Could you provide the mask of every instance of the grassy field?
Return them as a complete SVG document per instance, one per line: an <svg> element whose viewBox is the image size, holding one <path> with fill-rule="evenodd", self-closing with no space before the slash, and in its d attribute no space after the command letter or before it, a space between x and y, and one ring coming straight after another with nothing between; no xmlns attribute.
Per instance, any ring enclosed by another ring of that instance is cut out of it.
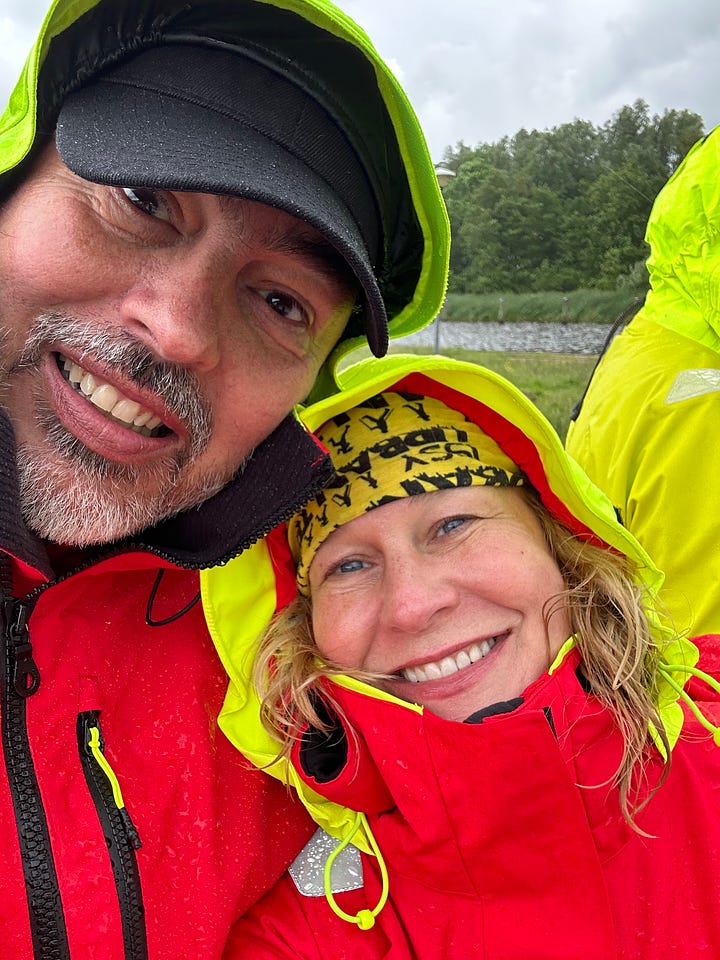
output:
<svg viewBox="0 0 720 960"><path fill-rule="evenodd" d="M504 376L518 387L536 403L564 440L572 408L581 395L596 361L596 356L540 353L486 352L449 348L443 351L444 355L483 365ZM406 345L401 352L408 353L428 354L434 352L429 348L416 348L411 351ZM354 353L353 359L359 359L359 355L369 355L369 350ZM394 349L391 342L391 352L400 352Z"/></svg>
<svg viewBox="0 0 720 960"><path fill-rule="evenodd" d="M627 289L613 290L583 289L565 293L553 291L517 294L448 294L441 315L444 321L480 322L501 320L507 323L524 321L577 323L588 322L609 324L636 299L636 292Z"/></svg>

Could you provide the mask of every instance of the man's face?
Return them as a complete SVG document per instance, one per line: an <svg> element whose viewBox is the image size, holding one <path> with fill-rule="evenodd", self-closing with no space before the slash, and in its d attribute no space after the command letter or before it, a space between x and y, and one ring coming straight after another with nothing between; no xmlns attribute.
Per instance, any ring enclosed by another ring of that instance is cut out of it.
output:
<svg viewBox="0 0 720 960"><path fill-rule="evenodd" d="M0 209L0 330L4 336L0 396L15 429L25 518L42 537L65 544L101 543L128 535L203 500L225 484L252 451L310 389L322 363L343 331L355 296L348 283L329 266L331 258L320 234L294 217L255 202L212 195L97 186L72 174L51 146L41 157L30 175Z"/></svg>

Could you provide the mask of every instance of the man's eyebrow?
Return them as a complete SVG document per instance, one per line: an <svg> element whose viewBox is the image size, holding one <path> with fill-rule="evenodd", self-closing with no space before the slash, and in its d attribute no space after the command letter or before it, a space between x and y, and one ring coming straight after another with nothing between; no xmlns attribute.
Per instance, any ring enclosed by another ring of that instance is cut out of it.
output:
<svg viewBox="0 0 720 960"><path fill-rule="evenodd" d="M268 247L274 251L288 254L303 260L324 275L328 275L348 290L357 290L359 286L358 281L345 259L333 245L319 235L311 235L301 229L297 231L287 232L268 238Z"/></svg>
<svg viewBox="0 0 720 960"><path fill-rule="evenodd" d="M303 260L318 272L330 278L349 291L359 291L359 282L343 255L311 225L299 222L293 228L279 227L265 232L256 239L270 251L287 254ZM219 198L222 209L228 213L233 213L235 209L233 202L234 198L221 195Z"/></svg>

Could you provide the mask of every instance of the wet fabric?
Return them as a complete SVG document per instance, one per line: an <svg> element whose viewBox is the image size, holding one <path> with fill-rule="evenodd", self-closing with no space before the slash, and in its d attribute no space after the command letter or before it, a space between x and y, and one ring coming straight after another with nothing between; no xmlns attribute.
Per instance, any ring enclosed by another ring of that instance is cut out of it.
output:
<svg viewBox="0 0 720 960"><path fill-rule="evenodd" d="M350 835L360 811L369 829L353 836L362 867L362 885L347 889L345 864L337 891L331 874L321 893L317 877L329 842L316 840L281 882L233 933L233 943L250 958L266 945L277 956L308 958L382 956L394 959L482 956L488 960L592 960L665 960L670 948L683 960L720 950L720 926L715 905L720 889L714 854L720 844L714 798L720 783L720 753L710 732L679 704L679 695L699 654L695 644L671 639L650 608L652 630L663 646L667 672L660 678L659 703L673 752L670 776L636 820L647 836L633 831L623 816L614 779L622 752L622 739L609 713L587 689L579 653L570 639L548 672L528 687L517 702L463 724L440 719L427 710L346 676L324 680L340 707L328 736L304 736L294 744L289 767L276 759L278 747L259 723L259 700L249 677L258 638L269 618L294 595L294 570L282 529L223 568L202 573L203 601L210 630L231 679L220 722L227 735L259 768L291 783L325 834L341 842ZM345 393L303 411L310 429L389 388L438 398L478 424L525 474L552 513L579 537L629 556L638 566L638 582L657 588L662 578L641 546L619 522L612 505L567 455L550 424L516 388L489 370L440 358L394 357L358 365L344 372ZM640 801L662 775L662 754L656 743L648 746L647 780L638 784ZM719 705L712 695L702 708L717 723ZM255 617L240 619L251 595ZM329 906L328 886L335 900L345 919ZM369 912L376 912L374 925L360 929Z"/></svg>
<svg viewBox="0 0 720 960"><path fill-rule="evenodd" d="M362 737L333 784L309 783L320 793L365 809L389 875L390 898L370 930L361 930L332 913L321 890L306 892L288 875L235 930L240 956L250 958L272 948L273 956L314 960L342 956L349 960L381 955L389 960L430 960L475 957L489 960L665 960L669 954L687 960L720 952L720 923L716 907L720 887L714 857L720 846L714 797L720 784L720 750L691 716L674 751L670 776L637 820L646 837L632 831L620 812L618 791L611 781L623 747L610 716L578 681L578 652L571 649L555 670L530 686L521 707L472 725L443 721L426 711L420 714L343 687L333 689L347 718ZM383 884L377 858L362 852L362 887L334 894L338 905L350 916L376 904ZM649 783L656 783L660 770L657 758L649 765Z"/></svg>
<svg viewBox="0 0 720 960"><path fill-rule="evenodd" d="M222 563L259 538L315 491L323 478L324 454L292 415L269 441L260 445L243 474L199 509L168 519L136 540L85 554L56 577L44 545L26 531L18 507L11 429L0 417L0 562L6 655L2 694L4 764L0 765L0 811L4 827L0 871L4 895L0 918L3 954L18 960L36 957L176 960L181 957L231 960L226 943L232 925L286 868L315 827L284 788L248 766L217 726L228 679L210 641L198 597L198 567ZM173 35L181 42L209 37L221 44L242 38L277 59L317 65L324 93L346 107L342 122L362 156L384 224L377 268L393 336L429 323L441 305L446 282L449 234L446 214L424 138L404 94L362 30L326 0L297 0L292 5L238 0L54 0L0 122L0 195L13 191L52 137L62 102L99 71ZM365 341L359 324L338 352ZM328 362L318 392L336 389ZM22 755L23 783L16 776Z"/></svg>
<svg viewBox="0 0 720 960"><path fill-rule="evenodd" d="M280 876L314 828L304 810L293 804L282 786L253 771L217 727L228 679L209 638L198 599L198 574L139 546L118 548L92 563L88 554L62 577L55 577L43 544L24 527L19 513L14 473L6 468L0 475L0 622L16 607L5 590L11 581L17 597L27 598L29 652L38 671L39 687L22 701L7 680L12 645L4 632L5 657L0 679L3 734L0 761L0 816L4 825L0 857L2 955L15 960L32 960L65 939L72 957L172 960L185 956L221 960L232 924ZM49 885L59 925L44 925L34 950L25 880L42 870L47 857L56 875ZM87 731L98 729L101 750L123 798L126 825L136 832L139 848L130 851L107 774L90 757ZM23 743L32 757L30 773L41 795L40 817L34 816L28 795L18 793L18 765L22 766ZM30 863L24 863L15 820L18 812L34 845ZM0 415L0 461L14 460L11 431ZM186 563L191 558L192 544L189 533L182 545ZM48 824L46 841L40 843L42 818Z"/></svg>
<svg viewBox="0 0 720 960"><path fill-rule="evenodd" d="M720 632L720 541L716 535L716 519L720 514L720 449L713 430L720 409L720 128L716 128L694 147L656 199L645 235L652 251L648 263L651 287L645 306L613 342L597 368L578 416L568 431L567 448L619 509L624 522L643 544L667 577L662 597L678 629L697 634Z"/></svg>

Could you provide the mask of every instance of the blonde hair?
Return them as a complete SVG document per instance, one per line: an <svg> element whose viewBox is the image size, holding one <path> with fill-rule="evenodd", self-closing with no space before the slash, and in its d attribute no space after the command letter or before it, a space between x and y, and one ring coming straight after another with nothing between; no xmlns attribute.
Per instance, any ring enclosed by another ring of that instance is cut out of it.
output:
<svg viewBox="0 0 720 960"><path fill-rule="evenodd" d="M657 678L661 649L645 613L646 589L640 585L631 562L624 556L578 539L548 511L532 488L517 489L535 511L551 553L560 570L567 589L547 602L544 612L545 623L564 605L582 660L581 669L587 687L611 713L623 739L623 756L614 778L619 788L622 813L630 824L664 781L670 765L670 749L658 708ZM319 705L322 701L336 714L343 715L323 678L335 675L351 675L372 684L377 678L322 659L313 639L311 599L299 595L271 622L261 643L252 676L261 697L261 720L266 730L282 745L278 756L287 756L306 725L327 732L326 712ZM665 747L665 763L662 775L649 791L642 789L651 726ZM644 800L632 799L644 794Z"/></svg>
<svg viewBox="0 0 720 960"><path fill-rule="evenodd" d="M562 574L567 589L549 602L544 612L546 624L555 609L564 604L581 658L580 670L590 691L610 712L623 738L623 755L614 778L619 788L622 813L634 827L634 817L649 801L668 775L671 756L670 746L658 706L658 667L666 641L654 633L645 610L651 603L657 608L657 600L638 578L635 565L625 556L579 539L557 520L541 502L534 490L524 493L539 520L549 548ZM655 731L664 748L664 764L661 776L649 791L642 789L646 779L644 759L648 756L650 729ZM644 794L644 800L630 799Z"/></svg>

